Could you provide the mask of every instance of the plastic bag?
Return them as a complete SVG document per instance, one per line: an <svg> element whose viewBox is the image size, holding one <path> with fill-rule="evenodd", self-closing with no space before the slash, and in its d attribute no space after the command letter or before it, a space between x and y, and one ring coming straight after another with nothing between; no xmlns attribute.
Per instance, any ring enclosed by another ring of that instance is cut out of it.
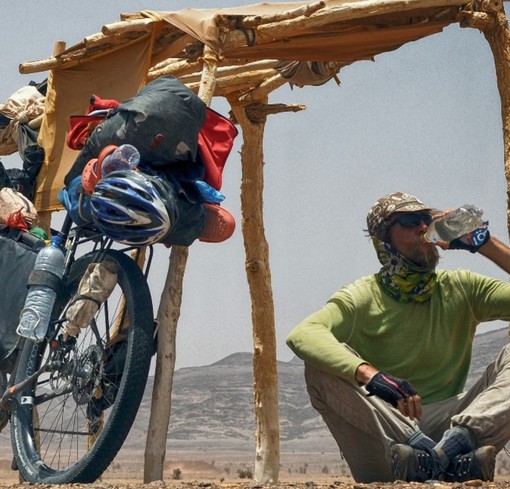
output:
<svg viewBox="0 0 510 489"><path fill-rule="evenodd" d="M117 263L111 259L106 259L99 263L91 263L88 267L86 272L82 278L79 285L78 290L73 302L66 312L66 319L65 332L70 336L78 336L80 329L85 328L89 325L102 303L107 299L113 290L117 281Z"/></svg>

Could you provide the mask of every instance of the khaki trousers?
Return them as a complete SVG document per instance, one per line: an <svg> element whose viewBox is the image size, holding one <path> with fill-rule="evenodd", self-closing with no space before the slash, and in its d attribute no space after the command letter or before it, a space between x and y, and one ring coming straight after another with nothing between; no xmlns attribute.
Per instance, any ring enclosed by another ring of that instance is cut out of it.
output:
<svg viewBox="0 0 510 489"><path fill-rule="evenodd" d="M458 426L467 427L476 437L478 446L493 445L499 452L510 439L510 344L503 348L495 362L489 365L483 375L467 392L439 402L423 406L423 415L420 421L411 421L390 405L375 396L367 397L366 389L305 364L305 379L312 406L319 412L332 434L345 458L356 481L365 483L393 481L390 451L393 443L405 443L412 434L419 430L437 442L449 427Z"/></svg>

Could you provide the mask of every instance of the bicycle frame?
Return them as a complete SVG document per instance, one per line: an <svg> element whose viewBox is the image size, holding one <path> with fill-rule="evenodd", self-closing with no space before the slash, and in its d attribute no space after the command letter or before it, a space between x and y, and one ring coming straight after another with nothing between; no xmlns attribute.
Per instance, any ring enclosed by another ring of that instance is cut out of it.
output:
<svg viewBox="0 0 510 489"><path fill-rule="evenodd" d="M52 229L53 233L61 237L64 243L64 250L65 256L63 280L67 279L73 263L76 258L76 254L78 247L86 243L94 243L93 250L96 254L97 262L101 260L114 243L111 239L107 238L90 224L78 226L75 226L69 214L67 212L60 230L56 231ZM14 367L8 378L7 386L0 399L0 410L9 411L12 397L31 383L44 372L46 365L42 365L40 369L31 376L21 383L14 384L14 380L18 364L19 354L15 362ZM152 262L154 251L152 246L148 246L149 254L144 267L140 266L139 259L141 248L133 246L125 246L117 250L126 253L133 250L136 255L130 257L141 267L145 278L147 280ZM54 330L52 337L48 338L51 342L60 328L56 327ZM49 327L49 332L53 329Z"/></svg>

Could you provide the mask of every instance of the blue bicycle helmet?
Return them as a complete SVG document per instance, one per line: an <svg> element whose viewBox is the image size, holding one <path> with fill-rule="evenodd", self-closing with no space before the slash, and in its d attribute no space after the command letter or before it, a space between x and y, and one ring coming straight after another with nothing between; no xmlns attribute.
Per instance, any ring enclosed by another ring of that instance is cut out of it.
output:
<svg viewBox="0 0 510 489"><path fill-rule="evenodd" d="M157 177L150 176L134 170L123 170L110 173L98 182L90 199L92 217L99 230L106 236L120 243L137 246L143 246L160 242L170 230L172 223L163 199L166 193L164 187Z"/></svg>

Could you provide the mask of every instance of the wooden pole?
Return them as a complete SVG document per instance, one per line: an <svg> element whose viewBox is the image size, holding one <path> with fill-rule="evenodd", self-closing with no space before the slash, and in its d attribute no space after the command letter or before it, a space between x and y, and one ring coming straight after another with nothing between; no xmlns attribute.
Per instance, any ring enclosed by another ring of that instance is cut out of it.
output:
<svg viewBox="0 0 510 489"><path fill-rule="evenodd" d="M507 184L507 228L510 237L510 33L508 25L508 20L503 9L502 3L498 0L483 0L482 5L483 11L464 11L458 16L462 27L473 27L482 31L491 48L494 58L498 89L500 94L504 149L504 165Z"/></svg>
<svg viewBox="0 0 510 489"><path fill-rule="evenodd" d="M487 30L484 34L490 46L494 56L497 78L497 82L501 100L501 108L504 146L504 164L507 187L507 228L510 236L510 50L510 35L508 27L508 22L504 11L500 11L496 15L498 21L494 29Z"/></svg>
<svg viewBox="0 0 510 489"><path fill-rule="evenodd" d="M172 246L169 268L161 297L157 317L158 333L156 367L152 397L151 411L146 443L144 466L144 483L163 480L164 463L166 454L166 446L171 408L171 398L175 365L176 351L176 334L182 299L182 286L188 255L188 247ZM214 93L216 68L218 63L218 55L206 47L203 58L202 81L198 95L209 106Z"/></svg>
<svg viewBox="0 0 510 489"><path fill-rule="evenodd" d="M465 0L393 0L389 1L373 0L360 0L353 2L343 2L329 8L319 8L313 12L297 16L280 14L277 17L285 20L270 22L271 19L257 18L252 16L247 18L249 25L256 25L255 29L257 34L255 44L261 45L274 39L297 36L304 32L333 23L349 22L368 17L396 13L402 14L414 10L444 7L456 7L465 4ZM225 50L246 45L246 33L239 29L229 30L223 44Z"/></svg>
<svg viewBox="0 0 510 489"><path fill-rule="evenodd" d="M144 483L162 480L166 453L166 445L171 406L171 397L175 365L176 345L176 333L182 299L182 285L188 254L188 248L174 246L171 251L168 271L157 315L158 332L156 366L152 396L151 410L146 442L144 465Z"/></svg>
<svg viewBox="0 0 510 489"><path fill-rule="evenodd" d="M51 235L51 227L52 211L38 211L39 222L39 226L49 235ZM64 51L66 47L66 43L63 41L56 41L54 45L53 54L55 56Z"/></svg>
<svg viewBox="0 0 510 489"><path fill-rule="evenodd" d="M254 349L253 363L254 367L254 397L256 421L256 452L254 476L255 481L262 484L269 484L278 482L280 456L279 435L278 382L276 363L276 343L274 309L269 261L269 248L265 237L263 218L263 139L266 115L256 116L248 108L240 107L235 99L231 103L234 114L242 129L243 137L243 144L241 152L242 166L241 200L242 212L242 227L246 258L245 264L252 304L252 314Z"/></svg>

